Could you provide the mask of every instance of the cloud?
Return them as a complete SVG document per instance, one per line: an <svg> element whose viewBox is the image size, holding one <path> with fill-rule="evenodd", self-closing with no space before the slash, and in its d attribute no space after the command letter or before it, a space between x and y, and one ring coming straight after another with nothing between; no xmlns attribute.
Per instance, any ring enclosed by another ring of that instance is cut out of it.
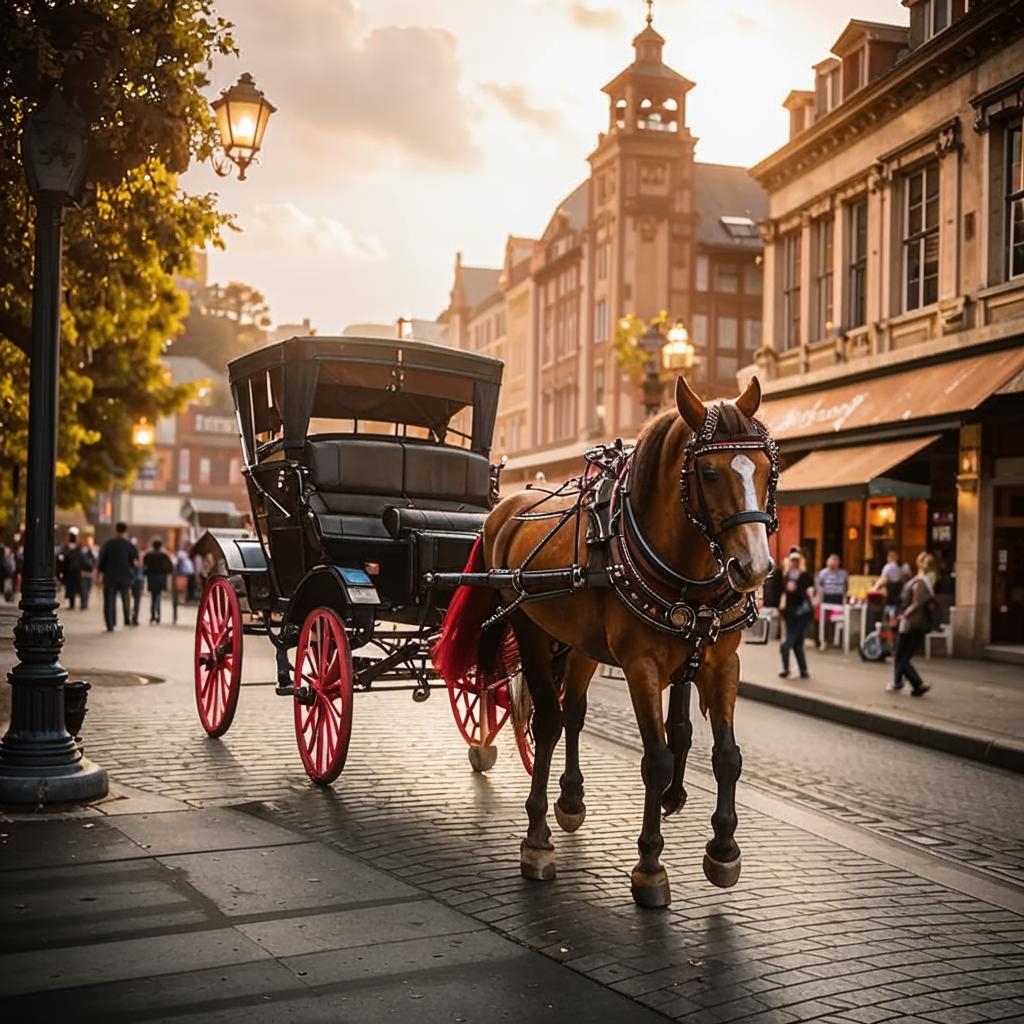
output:
<svg viewBox="0 0 1024 1024"><path fill-rule="evenodd" d="M460 90L462 72L453 34L433 27L370 26L351 0L245 0L224 0L223 13L237 22L236 32L246 66L256 72L257 82L279 109L272 129L293 139L306 136L338 143L328 148L343 154L353 146L364 160L369 153L396 152L427 164L459 167L477 162L480 157L470 132L470 110Z"/></svg>
<svg viewBox="0 0 1024 1024"><path fill-rule="evenodd" d="M249 241L293 252L297 250L328 256L341 257L356 262L381 262L387 255L382 243L374 236L357 236L341 222L329 217L311 215L298 208L294 203L256 205L251 214L239 218L240 225Z"/></svg>
<svg viewBox="0 0 1024 1024"><path fill-rule="evenodd" d="M625 23L620 11L608 8L592 8L583 3L574 2L569 5L568 13L571 20L580 28L599 30L619 30L624 28Z"/></svg>
<svg viewBox="0 0 1024 1024"><path fill-rule="evenodd" d="M561 126L562 118L557 110L533 106L527 97L525 88L521 84L503 85L495 83L481 83L481 89L497 100L507 113L516 119L548 131L553 131Z"/></svg>

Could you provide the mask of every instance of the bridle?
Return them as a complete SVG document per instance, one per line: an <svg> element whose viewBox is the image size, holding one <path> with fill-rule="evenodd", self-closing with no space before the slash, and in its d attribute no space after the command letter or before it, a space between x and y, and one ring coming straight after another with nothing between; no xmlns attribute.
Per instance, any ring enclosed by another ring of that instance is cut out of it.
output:
<svg viewBox="0 0 1024 1024"><path fill-rule="evenodd" d="M700 431L693 433L685 449L680 476L681 503L688 519L703 535L709 546L720 571L724 571L726 561L720 539L730 528L750 523L760 523L766 526L769 535L778 530L776 496L779 473L779 457L777 445L763 424L755 417L750 418L754 433L735 435L717 440L713 439L720 421L721 405L709 405ZM762 452L769 459L770 473L767 490L766 512L758 509L740 511L729 516L715 529L713 519L698 472L698 459L704 455L725 452Z"/></svg>

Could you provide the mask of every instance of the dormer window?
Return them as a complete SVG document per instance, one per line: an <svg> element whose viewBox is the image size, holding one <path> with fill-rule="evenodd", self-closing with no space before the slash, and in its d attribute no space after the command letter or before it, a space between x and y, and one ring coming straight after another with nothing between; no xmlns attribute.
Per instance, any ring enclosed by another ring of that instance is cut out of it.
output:
<svg viewBox="0 0 1024 1024"><path fill-rule="evenodd" d="M842 98L841 67L840 61L830 58L814 67L817 72L815 98L817 116L822 117L837 107L840 103Z"/></svg>
<svg viewBox="0 0 1024 1024"><path fill-rule="evenodd" d="M867 50L865 46L844 57L842 64L843 82L843 95L848 96L867 84Z"/></svg>
<svg viewBox="0 0 1024 1024"><path fill-rule="evenodd" d="M965 11L965 0L918 0L911 9L911 45L916 46L929 40L951 26Z"/></svg>
<svg viewBox="0 0 1024 1024"><path fill-rule="evenodd" d="M730 236L735 239L759 239L759 232L755 221L748 217L734 216L723 216L719 218L723 227Z"/></svg>

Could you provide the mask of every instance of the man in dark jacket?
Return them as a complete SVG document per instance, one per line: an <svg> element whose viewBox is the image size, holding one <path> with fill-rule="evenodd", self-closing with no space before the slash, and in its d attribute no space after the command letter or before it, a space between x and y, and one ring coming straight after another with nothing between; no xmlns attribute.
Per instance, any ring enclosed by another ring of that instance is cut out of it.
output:
<svg viewBox="0 0 1024 1024"><path fill-rule="evenodd" d="M121 599L125 626L131 622L130 591L139 561L139 552L127 537L127 524L120 522L115 525L116 536L105 542L101 550L98 566L102 578L104 601L104 617L107 631L111 632L115 629L117 597Z"/></svg>
<svg viewBox="0 0 1024 1024"><path fill-rule="evenodd" d="M168 554L162 548L163 541L159 538L153 538L152 543L152 549L143 557L144 573L151 598L151 624L160 623L162 594L167 585L168 578L173 575L174 567Z"/></svg>

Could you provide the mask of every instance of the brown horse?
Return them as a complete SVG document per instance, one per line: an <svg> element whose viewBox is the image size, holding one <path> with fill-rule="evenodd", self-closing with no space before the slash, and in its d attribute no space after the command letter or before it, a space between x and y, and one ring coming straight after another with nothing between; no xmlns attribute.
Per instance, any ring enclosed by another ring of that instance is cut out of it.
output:
<svg viewBox="0 0 1024 1024"><path fill-rule="evenodd" d="M555 878L555 854L547 821L549 776L554 749L564 727L567 753L554 815L564 831L574 832L585 819L583 780L579 762L579 737L585 718L587 688L599 662L623 668L643 743L644 816L630 888L637 905L663 907L671 901L667 874L661 862L661 817L679 810L687 799L682 780L693 727L689 720L689 682L696 681L702 713L710 716L714 739L712 766L719 790L703 870L715 886L733 886L740 873L734 794L742 763L732 728L738 686L740 631L756 613L751 595L773 569L767 537L774 524L774 492L778 469L774 444L754 416L761 399L756 377L737 400L706 406L679 377L676 387L676 407L652 419L641 433L631 457L620 460L610 500L613 527L603 555L576 525L578 495L556 495L543 502L543 512L568 512L562 519L537 516L538 491L527 491L504 498L487 518L475 569L555 570L578 565L580 583L569 593L518 605L509 615L534 711L535 764L526 808L530 825L521 846L521 871L529 879ZM451 609L440 644L473 646L473 663L484 672L508 627L484 629L481 643L479 625L496 610L499 592L478 587ZM503 604L512 604L526 586L499 591ZM663 718L661 693L672 682L667 723Z"/></svg>

